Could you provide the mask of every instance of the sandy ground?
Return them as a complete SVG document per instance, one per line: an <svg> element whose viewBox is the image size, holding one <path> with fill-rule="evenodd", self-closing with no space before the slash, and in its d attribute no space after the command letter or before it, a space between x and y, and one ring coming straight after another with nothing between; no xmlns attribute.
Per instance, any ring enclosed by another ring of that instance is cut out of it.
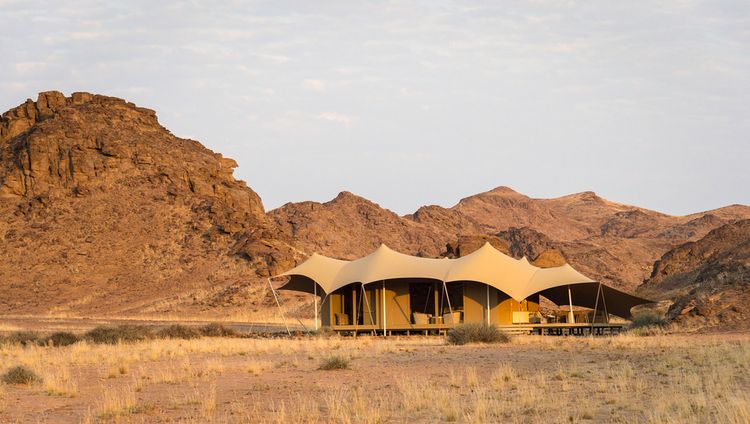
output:
<svg viewBox="0 0 750 424"><path fill-rule="evenodd" d="M450 346L440 337L256 339L206 338L195 340L156 340L116 346L77 344L65 348L0 346L0 373L16 365L27 365L45 380L28 386L0 385L0 422L408 422L748 422L750 415L750 334L720 335L665 335L642 337L629 335L595 338L518 336L510 344ZM337 355L348 361L349 370L322 370L320 364Z"/></svg>

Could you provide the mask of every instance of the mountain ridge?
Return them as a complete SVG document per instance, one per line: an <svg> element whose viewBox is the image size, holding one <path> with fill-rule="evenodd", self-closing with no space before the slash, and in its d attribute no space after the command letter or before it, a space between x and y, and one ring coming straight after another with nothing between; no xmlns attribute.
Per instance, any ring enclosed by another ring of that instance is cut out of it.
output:
<svg viewBox="0 0 750 424"><path fill-rule="evenodd" d="M349 260L368 254L382 242L403 253L427 257L464 255L481 242L488 241L516 257L525 256L542 267L568 262L588 276L622 289L633 290L649 277L655 262L671 249L701 239L712 230L750 216L749 206L736 204L684 216L675 216L607 200L588 190L548 199L534 199L504 186L462 198L454 206L425 205L403 216L346 190L326 202L290 202L266 212L259 195L232 174L238 163L204 147L198 141L176 137L159 123L156 112L113 97L82 93L43 92L0 116L0 213L5 219L0 222L3 261L0 266L0 306L13 313L78 314L137 314L179 311L207 314L230 310L261 310L271 303L264 278L284 271L314 252Z"/></svg>

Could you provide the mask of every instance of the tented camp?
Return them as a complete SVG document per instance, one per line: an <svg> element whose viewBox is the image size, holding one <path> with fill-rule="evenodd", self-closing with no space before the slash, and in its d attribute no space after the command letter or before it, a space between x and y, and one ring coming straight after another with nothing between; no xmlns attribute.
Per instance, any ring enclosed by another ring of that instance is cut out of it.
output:
<svg viewBox="0 0 750 424"><path fill-rule="evenodd" d="M422 331L441 331L462 323L474 322L526 329L544 334L582 334L585 328L592 332L610 331L618 326L610 323L610 315L631 318L631 307L650 302L588 278L567 264L551 268L538 268L523 258L518 260L505 255L488 243L475 252L457 259L429 259L402 254L382 245L371 254L353 261L338 260L315 254L296 267L278 276L288 279L279 289L314 293L316 304L316 327L318 319L318 299L322 299L320 310L320 324L336 331L384 333ZM539 306L543 297L564 310L558 314L542 313Z"/></svg>

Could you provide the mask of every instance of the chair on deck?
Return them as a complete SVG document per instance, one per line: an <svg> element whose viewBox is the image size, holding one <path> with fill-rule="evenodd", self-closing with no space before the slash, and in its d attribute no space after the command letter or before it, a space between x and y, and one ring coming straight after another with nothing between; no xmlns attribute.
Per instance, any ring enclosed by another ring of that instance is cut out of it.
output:
<svg viewBox="0 0 750 424"><path fill-rule="evenodd" d="M413 320L415 325L428 325L430 321L430 315L425 313L413 312L412 314Z"/></svg>
<svg viewBox="0 0 750 424"><path fill-rule="evenodd" d="M334 313L335 323L337 325L349 325L349 319L348 314L342 313Z"/></svg>
<svg viewBox="0 0 750 424"><path fill-rule="evenodd" d="M447 325L451 325L454 326L459 324L461 319L461 313L462 312L458 311L456 312L448 313L444 313L443 316L443 323Z"/></svg>

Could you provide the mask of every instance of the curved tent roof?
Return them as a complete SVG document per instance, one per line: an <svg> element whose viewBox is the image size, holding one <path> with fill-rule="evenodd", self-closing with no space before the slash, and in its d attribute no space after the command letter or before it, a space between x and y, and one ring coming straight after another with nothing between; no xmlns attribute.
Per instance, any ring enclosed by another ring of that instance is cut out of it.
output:
<svg viewBox="0 0 750 424"><path fill-rule="evenodd" d="M351 262L348 261L331 258L314 253L308 259L294 268L277 276L288 276L292 278L282 287L282 289L299 291L313 293L312 283L317 283L323 293L331 293L340 287L334 287L335 278L343 267Z"/></svg>
<svg viewBox="0 0 750 424"><path fill-rule="evenodd" d="M525 257L517 260L506 255L487 243L481 248L466 256L456 259L435 259L416 257L394 251L383 244L369 255L353 261L338 260L315 254L298 266L280 275L292 277L280 289L301 291L312 293L316 282L322 293L330 293L351 283L367 284L384 280L416 278L437 280L446 282L473 281L487 284L500 290L519 302L534 294L539 293L559 305L568 304L567 287L570 286L573 293L581 293L573 303L579 306L593 307L595 301L588 302L589 292L597 287L599 283L577 271L569 263L558 267L542 268L531 265ZM629 317L631 307L648 301L606 286L601 285L608 298L616 301L621 307L614 305L609 309L618 316Z"/></svg>
<svg viewBox="0 0 750 424"><path fill-rule="evenodd" d="M365 284L383 280L413 278L420 278L442 280L451 265L451 259L436 259L417 257L401 253L388 248L385 244L381 244L374 252L362 258L352 261L341 269L335 279L336 285L342 287L352 282L359 282Z"/></svg>
<svg viewBox="0 0 750 424"><path fill-rule="evenodd" d="M519 301L529 296L524 294L524 283L530 280L539 268L529 264L526 259L516 260L495 249L491 244L485 243L481 248L464 257L452 260L452 264L444 278L444 282L467 281L476 281L485 283L502 291Z"/></svg>

